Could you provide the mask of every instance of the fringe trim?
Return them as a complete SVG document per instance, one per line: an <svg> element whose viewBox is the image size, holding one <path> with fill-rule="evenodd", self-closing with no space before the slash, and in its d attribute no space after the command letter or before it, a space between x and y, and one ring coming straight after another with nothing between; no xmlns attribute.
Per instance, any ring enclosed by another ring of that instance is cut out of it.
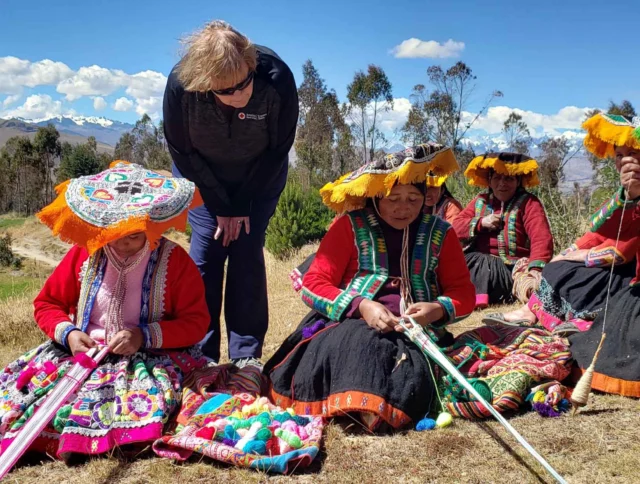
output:
<svg viewBox="0 0 640 484"><path fill-rule="evenodd" d="M36 214L39 220L50 228L54 236L58 236L62 241L86 248L90 256L110 242L126 236L141 232L145 233L150 244L152 250L156 248L163 233L172 228L184 232L186 228L188 210L165 222L153 222L148 215L141 217L132 217L116 224L105 228L97 227L86 222L76 216L66 203L65 195L70 181L66 181L55 187L58 195L54 201ZM197 188L189 209L202 205L203 201Z"/></svg>
<svg viewBox="0 0 640 484"><path fill-rule="evenodd" d="M640 149L640 128L636 129L630 125L620 125L612 124L606 117L599 113L585 121L582 126L587 132L584 141L584 145L587 150L600 158L615 157L615 146L627 146Z"/></svg>
<svg viewBox="0 0 640 484"><path fill-rule="evenodd" d="M532 159L525 162L517 163L507 163L497 158L486 158L482 155L472 160L465 171L465 175L468 179L469 185L487 188L489 185L489 169L492 169L498 173L511 176L521 176L523 186L527 188L533 187L539 185L538 170L538 164L536 160Z"/></svg>
<svg viewBox="0 0 640 484"><path fill-rule="evenodd" d="M446 181L448 177L448 175L444 175L446 176L427 176L426 183L427 187L441 187Z"/></svg>
<svg viewBox="0 0 640 484"><path fill-rule="evenodd" d="M324 204L339 214L358 209L365 208L367 198L381 197L388 195L395 184L409 184L426 181L428 173L433 172L435 176L444 178L458 170L459 166L451 149L447 149L428 162L417 163L409 159L394 171L390 173L365 173L346 183L343 182L353 173L348 173L334 182L326 184L320 191Z"/></svg>

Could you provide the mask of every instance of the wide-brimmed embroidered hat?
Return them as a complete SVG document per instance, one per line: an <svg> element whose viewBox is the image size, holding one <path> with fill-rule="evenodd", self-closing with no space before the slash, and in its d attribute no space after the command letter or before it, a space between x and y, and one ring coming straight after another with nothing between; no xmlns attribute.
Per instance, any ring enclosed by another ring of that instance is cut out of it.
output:
<svg viewBox="0 0 640 484"><path fill-rule="evenodd" d="M507 152L491 152L475 157L469 164L465 171L465 175L468 179L468 184L480 187L489 187L489 176L491 170L503 175L514 176L521 176L523 187L533 187L539 185L538 170L539 166L536 160L527 155Z"/></svg>
<svg viewBox="0 0 640 484"><path fill-rule="evenodd" d="M112 162L109 169L94 175L84 176L66 181L56 187L57 198L36 216L64 241L85 247L91 254L110 242L129 235L144 232L152 247L156 246L163 233L172 228L182 231L186 228L188 209L197 207L203 203L199 193L193 182L186 179L170 177L121 160Z"/></svg>
<svg viewBox="0 0 640 484"><path fill-rule="evenodd" d="M386 155L366 164L360 168L343 176L334 182L326 184L320 191L324 204L338 213L350 211L365 207L367 198L386 196L396 184L426 183L427 176L430 172L437 177L449 175L460 168L451 149L442 145L434 143L428 143L406 148L402 151Z"/></svg>
<svg viewBox="0 0 640 484"><path fill-rule="evenodd" d="M640 125L640 117L635 117L631 121L621 115L598 113L584 122L582 126L587 132L584 141L584 145L587 150L600 158L612 157L615 156L615 146L628 146L640 149L640 139L634 136L634 132Z"/></svg>

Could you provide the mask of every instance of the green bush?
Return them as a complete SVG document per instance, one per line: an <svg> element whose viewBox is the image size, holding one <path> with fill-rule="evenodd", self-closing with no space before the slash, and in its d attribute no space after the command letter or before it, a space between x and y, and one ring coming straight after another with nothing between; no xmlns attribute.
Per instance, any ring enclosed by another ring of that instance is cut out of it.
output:
<svg viewBox="0 0 640 484"><path fill-rule="evenodd" d="M6 233L4 237L0 238L0 266L5 267L12 267L15 269L20 269L22 266L22 261L19 257L15 256L12 250L12 240L10 234Z"/></svg>
<svg viewBox="0 0 640 484"><path fill-rule="evenodd" d="M274 215L271 220L266 235L266 247L277 259L285 259L298 249L307 243L319 240L323 237L333 217L332 212L323 205L320 195L315 189L306 190L294 179L290 179L282 194Z"/></svg>

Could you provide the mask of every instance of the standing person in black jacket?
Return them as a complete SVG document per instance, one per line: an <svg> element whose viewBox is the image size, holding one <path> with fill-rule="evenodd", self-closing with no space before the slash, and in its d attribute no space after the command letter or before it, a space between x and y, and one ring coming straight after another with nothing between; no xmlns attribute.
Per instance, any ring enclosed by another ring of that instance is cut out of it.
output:
<svg viewBox="0 0 640 484"><path fill-rule="evenodd" d="M190 212L189 219L192 229L190 254L198 266L205 282L207 302L211 317L210 334L203 346L204 353L218 362L220 356L220 320L225 262L228 261L225 291L225 315L230 359L238 366L258 365L268 324L268 309L265 265L263 251L266 230L286 182L288 167L288 154L294 141L298 117L298 101L296 84L290 68L270 49L255 45L225 22L214 20L188 39L186 53L171 72L165 91L163 109L165 135L174 164L174 174L188 178L198 186L206 205Z"/></svg>

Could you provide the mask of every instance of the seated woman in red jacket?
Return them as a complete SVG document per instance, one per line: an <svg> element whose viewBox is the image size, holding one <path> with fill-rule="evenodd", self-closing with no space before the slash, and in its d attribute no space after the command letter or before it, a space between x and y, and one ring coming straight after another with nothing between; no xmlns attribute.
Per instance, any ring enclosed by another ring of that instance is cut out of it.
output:
<svg viewBox="0 0 640 484"><path fill-rule="evenodd" d="M276 404L307 414L321 414L330 417L356 413L368 428L376 430L383 421L396 429L424 417L435 397L435 385L427 362L417 347L406 338L397 324L402 313L401 300L413 300L405 312L427 328L438 343L444 346L452 343L452 335L445 329L446 325L465 317L473 310L475 296L460 244L451 226L440 218L424 213L425 178L429 169L446 173L456 163L450 149L437 145L421 145L377 160L321 189L325 203L339 213L348 212L335 221L322 241L316 256L303 280L302 301L313 310L264 367L271 385L270 395Z"/></svg>
<svg viewBox="0 0 640 484"><path fill-rule="evenodd" d="M539 184L537 161L525 155L510 153L488 153L472 160L465 172L470 184L489 189L473 199L454 221L453 226L465 248L467 262L476 291L476 307L485 307L490 304L500 304L512 302L513 296L525 302L538 283L541 269L549 262L553 254L553 240L544 208L538 198L525 189Z"/></svg>
<svg viewBox="0 0 640 484"><path fill-rule="evenodd" d="M168 178L135 165L116 161L110 169L96 175L74 179L58 187L58 198L37 215L62 240L76 242L48 279L34 302L36 322L49 339L8 365L0 375L0 439L3 452L14 438L20 438L20 430L50 391L74 363L74 356L101 345L108 345L110 353L92 372L73 397L63 406L29 449L68 459L75 454L102 454L127 444L149 444L163 435L164 425L180 405L182 377L186 371L207 363L193 346L206 335L209 318L204 296L204 286L196 266L181 247L161 237L162 233L172 227L185 230L187 209L200 203L194 184L186 180Z"/></svg>
<svg viewBox="0 0 640 484"><path fill-rule="evenodd" d="M446 180L449 176L437 176L430 174L427 178L427 189L425 199L425 211L432 214L440 217L444 220L451 224L462 210L462 205L453 196L449 191L446 185Z"/></svg>
<svg viewBox="0 0 640 484"><path fill-rule="evenodd" d="M615 294L628 286L635 273L636 252L640 244L640 237L634 235L621 238L616 242L617 232L607 233L589 231L557 256L543 270L540 284L527 303L517 310L502 314L496 313L487 315L483 320L486 324L493 325L540 326L555 333L565 335L588 330L599 312L604 308L607 294ZM607 115L597 114L582 125L587 132L584 143L587 149L596 156L603 158L609 156L615 157L616 169L620 171L624 157L640 159L640 142L631 136L634 128L628 121ZM607 211L607 204L596 212L596 216ZM612 141L618 139L620 146L615 146Z"/></svg>

